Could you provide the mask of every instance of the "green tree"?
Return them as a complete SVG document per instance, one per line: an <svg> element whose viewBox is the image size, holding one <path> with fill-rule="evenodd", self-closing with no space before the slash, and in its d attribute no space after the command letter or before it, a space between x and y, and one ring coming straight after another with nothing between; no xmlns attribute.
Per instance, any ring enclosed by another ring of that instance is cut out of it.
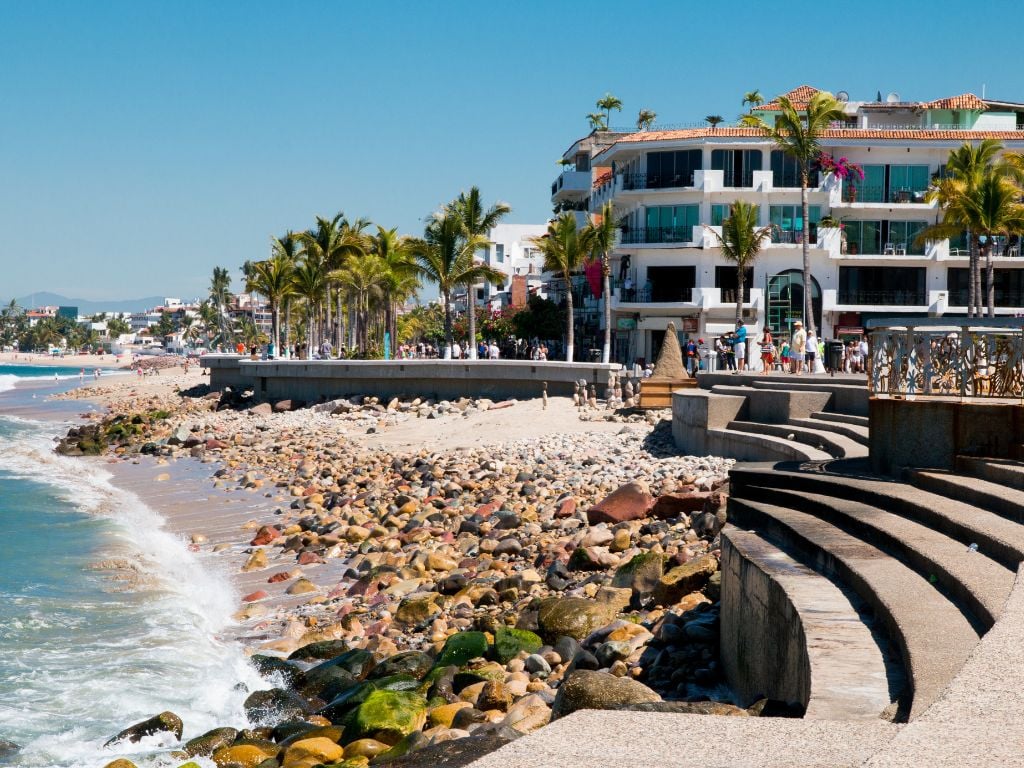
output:
<svg viewBox="0 0 1024 768"><path fill-rule="evenodd" d="M228 269L214 266L209 292L209 301L216 314L219 335L224 342L230 341L230 327L227 321L227 308L231 299L230 284L232 283Z"/></svg>
<svg viewBox="0 0 1024 768"><path fill-rule="evenodd" d="M340 285L351 301L350 305L354 310L355 346L362 357L369 352L370 342L369 330L371 303L383 299L387 278L386 265L380 257L369 254L358 257L349 259L343 268L332 273L328 276Z"/></svg>
<svg viewBox="0 0 1024 768"><path fill-rule="evenodd" d="M594 251L591 244L592 232L586 228L578 230L574 214L567 212L549 224L546 234L532 239L544 258L544 269L561 275L566 285L567 330L566 335L566 361L572 362L574 358L574 313L572 289L572 273L579 269L585 257Z"/></svg>
<svg viewBox="0 0 1024 768"><path fill-rule="evenodd" d="M610 116L612 109L621 112L623 105L622 101L610 93L606 93L606 95L596 101L595 106L604 111L605 115L604 124L606 128L610 128L611 122Z"/></svg>
<svg viewBox="0 0 1024 768"><path fill-rule="evenodd" d="M246 284L246 291L258 293L266 298L271 310L272 328L272 339L275 349L280 355L280 308L283 301L295 293L295 287L293 282L294 262L283 253L275 251L270 259L253 263Z"/></svg>
<svg viewBox="0 0 1024 768"><path fill-rule="evenodd" d="M808 335L816 333L812 302L812 287L809 247L809 213L808 190L811 171L820 153L820 138L833 122L844 118L841 104L829 92L819 91L812 96L804 111L800 112L786 96L778 97L779 110L775 115L774 123L769 125L759 116L751 114L744 116L742 123L759 129L783 151L796 161L800 176L803 231L802 243L804 299L804 322Z"/></svg>
<svg viewBox="0 0 1024 768"><path fill-rule="evenodd" d="M658 116L654 111L644 108L639 111L636 122L636 127L638 131L646 131L650 130Z"/></svg>
<svg viewBox="0 0 1024 768"><path fill-rule="evenodd" d="M602 290L604 298L604 340L602 354L602 363L609 363L611 355L611 320L610 283L611 267L610 260L611 252L614 247L618 228L614 219L614 211L611 202L606 202L603 207L599 216L592 219L587 228L586 238L591 246L593 255L600 259L602 274Z"/></svg>
<svg viewBox="0 0 1024 768"><path fill-rule="evenodd" d="M752 112L753 108L760 106L764 103L764 98L758 89L755 89L744 94L742 101L743 107L750 106L750 112Z"/></svg>
<svg viewBox="0 0 1024 768"><path fill-rule="evenodd" d="M283 237L271 237L271 258L280 257L288 262L293 272L299 256L300 248L299 240L292 231L288 230ZM285 348L289 346L291 325L291 302L294 291L285 295L283 301L283 314L284 322L280 323L281 341Z"/></svg>
<svg viewBox="0 0 1024 768"><path fill-rule="evenodd" d="M704 118L706 122L710 125L713 130L717 128L718 125L724 121L723 117L719 115L709 115Z"/></svg>
<svg viewBox="0 0 1024 768"><path fill-rule="evenodd" d="M565 311L552 301L533 294L528 300L527 306L512 317L512 323L517 337L524 339L539 339L543 340L556 338L560 336L565 325Z"/></svg>
<svg viewBox="0 0 1024 768"><path fill-rule="evenodd" d="M447 208L434 215L426 227L424 237L410 242L409 246L420 276L438 284L445 310L444 333L445 342L444 359L451 359L453 336L452 307L453 293L457 287L474 283L480 280L501 280L501 274L487 265L475 263L474 256L476 252L487 245L487 240L480 236L467 236L461 219Z"/></svg>
<svg viewBox="0 0 1024 768"><path fill-rule="evenodd" d="M601 113L590 113L586 116L588 120L592 131L603 131L607 130L607 125L605 115Z"/></svg>
<svg viewBox="0 0 1024 768"><path fill-rule="evenodd" d="M373 237L369 250L383 261L385 270L384 293L383 297L385 314L384 321L385 328L390 334L391 354L393 358L398 342L398 333L397 322L398 306L416 294L420 284L416 268L409 249L409 238L399 235L396 228L388 229L378 226L377 235Z"/></svg>
<svg viewBox="0 0 1024 768"><path fill-rule="evenodd" d="M473 186L468 193L464 192L448 206L449 211L460 219L466 238L483 238L485 242L490 230L498 224L501 219L511 212L510 206L499 201L485 210L479 188ZM469 324L469 359L477 359L475 312L467 312ZM476 307L475 281L467 286L467 307Z"/></svg>
<svg viewBox="0 0 1024 768"><path fill-rule="evenodd" d="M153 334L163 340L175 333L177 329L177 324L172 313L165 310L161 312L160 319L153 328Z"/></svg>
<svg viewBox="0 0 1024 768"><path fill-rule="evenodd" d="M107 335L112 339L131 332L131 327L129 322L119 317L115 317L106 321L107 329Z"/></svg>
<svg viewBox="0 0 1024 768"><path fill-rule="evenodd" d="M762 248L766 238L771 236L772 226L758 226L759 206L741 200L737 200L731 204L728 217L723 220L721 236L716 230L706 227L716 239L724 257L736 265L737 274L736 322L742 320L742 309L745 299L744 275L753 265Z"/></svg>
<svg viewBox="0 0 1024 768"><path fill-rule="evenodd" d="M304 300L305 312L306 359L309 359L314 347L317 346L316 339L316 317L321 304L325 299L328 282L326 270L323 263L316 254L304 254L294 268L292 280L295 294Z"/></svg>

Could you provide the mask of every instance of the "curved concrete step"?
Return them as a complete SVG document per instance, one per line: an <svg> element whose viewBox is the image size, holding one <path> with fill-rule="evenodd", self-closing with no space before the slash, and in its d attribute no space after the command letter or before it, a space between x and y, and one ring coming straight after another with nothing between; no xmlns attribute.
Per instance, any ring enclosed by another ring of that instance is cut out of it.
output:
<svg viewBox="0 0 1024 768"><path fill-rule="evenodd" d="M714 448L708 452L714 455L722 455L731 457L741 461L754 459L762 462L766 456L785 461L826 461L834 457L813 447L772 435L735 429L720 429L710 428L706 430L709 442Z"/></svg>
<svg viewBox="0 0 1024 768"><path fill-rule="evenodd" d="M729 497L729 513L731 521L762 533L783 549L827 576L837 578L850 586L886 623L900 650L912 690L911 700L901 699L900 715L912 719L926 710L961 668L978 642L979 636L962 612L925 579L904 564L873 546L824 521L805 513L765 503Z"/></svg>
<svg viewBox="0 0 1024 768"><path fill-rule="evenodd" d="M834 422L860 426L867 428L869 427L869 417L850 414L829 412L817 412L812 414L810 418L825 421Z"/></svg>
<svg viewBox="0 0 1024 768"><path fill-rule="evenodd" d="M959 456L956 461L958 471L989 481L1020 490L1024 490L1024 463L1006 459L996 459Z"/></svg>
<svg viewBox="0 0 1024 768"><path fill-rule="evenodd" d="M868 446L869 434L867 427L853 424L818 419L812 414L812 418L804 419L790 419L789 424L802 427L826 431L841 435L859 444L865 448ZM863 454L867 454L866 449Z"/></svg>
<svg viewBox="0 0 1024 768"><path fill-rule="evenodd" d="M769 688L776 686L800 687L806 697L804 719L877 720L893 700L890 691L904 688L906 681L901 669L897 675L887 667L885 656L876 638L846 594L836 584L796 560L755 533L728 526L722 531L723 567L736 571L723 578L723 606L733 606L733 611L722 611L722 643L734 642L741 647L733 654L723 653L723 658L735 658L746 667L738 671L754 694L780 696ZM765 637L758 633L772 634L775 626L759 608L778 605L780 595L790 606L778 614L796 615L796 627L786 627L784 643L777 635ZM804 662L809 679L803 675Z"/></svg>
<svg viewBox="0 0 1024 768"><path fill-rule="evenodd" d="M850 498L916 521L930 528L941 532L965 545L976 544L982 553L1009 568L1016 568L1024 559L1024 527L988 510L902 483L869 476L846 476L822 472L802 472L795 469L796 465L783 463L774 465L737 464L729 473L734 494L743 495L742 488L747 484L772 487L784 485L789 489L814 492L841 498Z"/></svg>
<svg viewBox="0 0 1024 768"><path fill-rule="evenodd" d="M1014 583L1014 572L992 559L939 532L911 520L860 502L827 495L772 486L766 487L746 486L742 497L802 511L824 520L873 545L902 561L923 577L935 583L958 604L979 631L986 631L995 623L1005 604Z"/></svg>
<svg viewBox="0 0 1024 768"><path fill-rule="evenodd" d="M967 476L939 470L907 470L906 477L915 487L965 502L991 511L1017 523L1024 523L1024 492L999 483L971 476Z"/></svg>
<svg viewBox="0 0 1024 768"><path fill-rule="evenodd" d="M807 420L793 419L785 424L767 424L750 421L734 421L729 423L728 428L745 432L770 435L789 440L791 434L793 440L810 446L835 458L854 458L868 455L865 446L843 435L827 430L795 425L794 422Z"/></svg>

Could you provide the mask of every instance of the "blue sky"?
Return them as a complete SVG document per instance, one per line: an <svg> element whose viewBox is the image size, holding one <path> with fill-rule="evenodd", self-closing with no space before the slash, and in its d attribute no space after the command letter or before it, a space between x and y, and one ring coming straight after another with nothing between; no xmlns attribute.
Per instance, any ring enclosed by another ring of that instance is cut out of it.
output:
<svg viewBox="0 0 1024 768"><path fill-rule="evenodd" d="M943 0L895 3L864 0L834 12L824 3L664 2L201 2L0 2L0 298L47 290L87 299L126 298L157 294L190 297L204 293L214 264L236 269L244 260L265 258L270 235L311 226L316 214L348 213L419 235L424 216L471 185L513 206L512 222L543 222L550 214L549 189L561 151L587 130L585 116L604 92L614 92L626 105L612 124L630 124L641 107L656 110L660 122L698 121L708 114L737 115L743 92L757 87L768 97L805 82L865 100L895 90L908 101L982 90L991 98L1024 100L1022 50L998 32L1021 26L1020 3L996 0L979 5L981 26L964 31L962 6Z"/></svg>

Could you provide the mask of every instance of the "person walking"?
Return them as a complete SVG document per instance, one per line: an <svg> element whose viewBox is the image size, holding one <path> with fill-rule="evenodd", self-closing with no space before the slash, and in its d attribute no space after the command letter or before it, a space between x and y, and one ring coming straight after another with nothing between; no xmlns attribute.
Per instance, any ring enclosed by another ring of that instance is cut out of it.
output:
<svg viewBox="0 0 1024 768"><path fill-rule="evenodd" d="M816 363L818 352L818 339L813 332L807 335L805 354L806 369L809 374L816 374Z"/></svg>
<svg viewBox="0 0 1024 768"><path fill-rule="evenodd" d="M775 357L775 347L770 330L766 327L761 341L760 350L760 355L762 362L763 369L762 374L766 375L771 373Z"/></svg>
<svg viewBox="0 0 1024 768"><path fill-rule="evenodd" d="M684 350L684 354L687 372L691 377L695 375L697 367L699 363L698 348L692 337L688 337Z"/></svg>
<svg viewBox="0 0 1024 768"><path fill-rule="evenodd" d="M735 355L737 370L741 372L747 371L747 330L742 320L737 320L735 336L733 347Z"/></svg>
<svg viewBox="0 0 1024 768"><path fill-rule="evenodd" d="M806 333L804 330L802 321L798 320L793 323L794 330L790 352L790 356L793 362L795 375L802 375L804 363L807 339Z"/></svg>

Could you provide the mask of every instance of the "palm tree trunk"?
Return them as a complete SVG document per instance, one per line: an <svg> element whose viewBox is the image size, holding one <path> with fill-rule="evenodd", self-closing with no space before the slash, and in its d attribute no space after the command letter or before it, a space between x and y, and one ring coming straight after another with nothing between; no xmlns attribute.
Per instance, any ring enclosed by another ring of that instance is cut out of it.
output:
<svg viewBox="0 0 1024 768"><path fill-rule="evenodd" d="M279 330L279 312L277 306L277 301L271 303L272 325L272 338L275 356L280 356L280 347L279 343L280 339Z"/></svg>
<svg viewBox="0 0 1024 768"><path fill-rule="evenodd" d="M332 320L332 304L333 296L332 285L329 281L326 286L326 293L324 309L324 315L325 319L323 329L323 336L325 340L331 340Z"/></svg>
<svg viewBox="0 0 1024 768"><path fill-rule="evenodd" d="M737 262L737 294L736 315L735 320L738 325L742 319L742 309L744 302L745 295L744 272L743 265ZM749 359L749 350L748 352L748 361Z"/></svg>
<svg viewBox="0 0 1024 768"><path fill-rule="evenodd" d="M291 299L286 297L284 304L284 322L283 327L284 331L282 339L282 343L287 347L289 343L289 336L291 317Z"/></svg>
<svg viewBox="0 0 1024 768"><path fill-rule="evenodd" d="M339 288L336 295L336 325L334 335L335 339L334 343L337 350L340 352L343 338L342 327L343 307L342 290Z"/></svg>
<svg viewBox="0 0 1024 768"><path fill-rule="evenodd" d="M392 330L392 323L394 314L392 301L390 295L385 296L385 313L384 322L385 334L389 334L388 344L381 346L386 348L384 351L385 356L391 358L395 357L393 351L395 347L395 341L394 334Z"/></svg>
<svg viewBox="0 0 1024 768"><path fill-rule="evenodd" d="M816 334L813 312L811 272L809 250L809 212L808 189L809 180L807 169L802 169L801 174L801 199L803 223L802 242L802 254L804 306L804 322L806 330L808 336ZM742 276L739 281L742 283Z"/></svg>
<svg viewBox="0 0 1024 768"><path fill-rule="evenodd" d="M477 359L476 324L475 311L475 303L474 286L468 283L467 288L468 333L468 358L472 360Z"/></svg>
<svg viewBox="0 0 1024 768"><path fill-rule="evenodd" d="M443 359L448 360L452 359L452 347L453 341L452 320L451 301L450 292L445 291L443 295L444 301L444 309L445 313L444 320L445 348L443 352Z"/></svg>
<svg viewBox="0 0 1024 768"><path fill-rule="evenodd" d="M992 260L992 239L990 235L986 241L985 251L986 273L986 292L987 316L991 318L995 316L994 311L994 264Z"/></svg>
<svg viewBox="0 0 1024 768"><path fill-rule="evenodd" d="M980 303L979 290L978 257L973 236L969 230L967 234L969 257L968 294L968 317L975 317Z"/></svg>
<svg viewBox="0 0 1024 768"><path fill-rule="evenodd" d="M610 363L612 333L611 328L610 283L610 254L605 251L602 255L602 274L603 282L602 289L604 297L604 339L602 355L602 362L606 364Z"/></svg>
<svg viewBox="0 0 1024 768"><path fill-rule="evenodd" d="M571 279L571 275L567 272L565 275L567 286L566 300L567 312L567 331L566 362L573 362L574 356L574 310Z"/></svg>

